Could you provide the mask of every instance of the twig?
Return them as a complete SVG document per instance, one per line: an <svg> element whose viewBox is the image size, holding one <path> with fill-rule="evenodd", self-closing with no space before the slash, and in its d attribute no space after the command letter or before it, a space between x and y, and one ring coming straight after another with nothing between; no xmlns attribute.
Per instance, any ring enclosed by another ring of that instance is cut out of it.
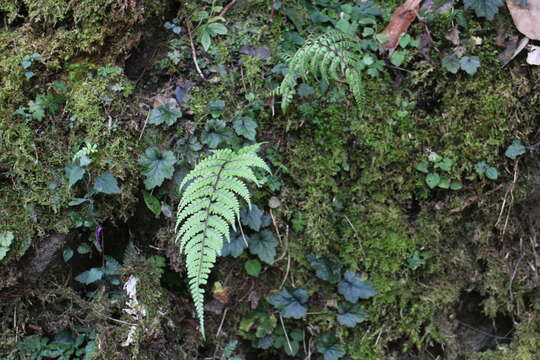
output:
<svg viewBox="0 0 540 360"><path fill-rule="evenodd" d="M501 241L503 240L505 235L511 211L514 201L513 191L516 185L519 172L519 159L516 159L514 165L514 175L513 180L506 192L504 198L503 203L499 217L495 225L496 227L499 222L503 213L505 204L506 204L507 198L509 193L510 198L510 202L508 206L507 216L506 217L505 222L501 236Z"/></svg>
<svg viewBox="0 0 540 360"><path fill-rule="evenodd" d="M216 333L216 338L220 335L225 319L226 315L228 311L228 308L225 308L224 311L219 327Z"/></svg>
<svg viewBox="0 0 540 360"><path fill-rule="evenodd" d="M186 19L185 21L186 27L188 31L192 53L192 58L197 71L199 75L202 79L206 81L206 79L203 74L198 64L196 52L195 47L192 36L191 29L191 25L190 21Z"/></svg>
<svg viewBox="0 0 540 360"><path fill-rule="evenodd" d="M526 254L522 254L522 255L518 260L515 267L510 280L509 285L509 291L511 302L513 302L514 298L512 289L512 285L517 271L520 263L525 255Z"/></svg>
<svg viewBox="0 0 540 360"><path fill-rule="evenodd" d="M346 220L349 224L353 230L356 238L357 238L360 249L362 252L363 254L364 252L363 246L361 240L361 239L358 234L356 229L350 220L345 214L344 216Z"/></svg>
<svg viewBox="0 0 540 360"><path fill-rule="evenodd" d="M149 118L151 113L151 111L149 111L144 123L139 137L138 142L140 141L143 135Z"/></svg>
<svg viewBox="0 0 540 360"><path fill-rule="evenodd" d="M283 329L286 340L289 347L289 349L291 352L292 353L293 351L288 335L285 327L283 319L281 314L280 312L279 318L280 316L280 321Z"/></svg>
<svg viewBox="0 0 540 360"><path fill-rule="evenodd" d="M282 289L287 279L290 270L291 258L289 253L287 261L287 265L286 272L282 281L279 287L279 289Z"/></svg>
<svg viewBox="0 0 540 360"><path fill-rule="evenodd" d="M482 197L486 197L499 190L503 187L503 184L500 184L500 185L484 194L474 196L466 200L465 204L460 207L455 208L449 211L450 216L451 215L462 212L464 210L475 203L479 201Z"/></svg>
<svg viewBox="0 0 540 360"><path fill-rule="evenodd" d="M231 7L235 4L237 0L232 0L226 5L220 13L219 16L222 17L228 12Z"/></svg>
<svg viewBox="0 0 540 360"><path fill-rule="evenodd" d="M239 219L237 219L238 223L242 236L243 239L246 246L249 247L249 245L247 241L246 237L243 231L243 229Z"/></svg>

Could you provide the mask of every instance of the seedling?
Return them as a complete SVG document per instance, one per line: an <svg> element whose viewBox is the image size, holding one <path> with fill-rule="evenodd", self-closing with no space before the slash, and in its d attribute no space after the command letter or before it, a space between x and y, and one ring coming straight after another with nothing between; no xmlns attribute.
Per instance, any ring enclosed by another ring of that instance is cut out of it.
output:
<svg viewBox="0 0 540 360"><path fill-rule="evenodd" d="M431 153L429 157L429 161L421 161L416 166L416 170L426 174L425 181L430 189L437 187L444 189L459 190L462 188L462 184L457 180L451 180L448 175L451 171L454 164L454 160L450 158L441 156L435 153ZM441 170L443 174L438 174L437 169ZM434 165L430 172L430 163Z"/></svg>

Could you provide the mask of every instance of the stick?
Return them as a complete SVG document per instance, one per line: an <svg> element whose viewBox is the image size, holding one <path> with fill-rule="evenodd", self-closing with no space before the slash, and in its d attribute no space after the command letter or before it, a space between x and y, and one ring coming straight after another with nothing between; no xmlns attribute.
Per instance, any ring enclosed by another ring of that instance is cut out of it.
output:
<svg viewBox="0 0 540 360"><path fill-rule="evenodd" d="M206 79L203 74L198 64L196 52L192 36L191 29L191 25L190 21L186 19L185 21L186 27L188 31L192 53L192 58L197 71L199 75L202 79L206 81Z"/></svg>
<svg viewBox="0 0 540 360"><path fill-rule="evenodd" d="M449 211L449 214L452 215L461 212L470 206L479 201L482 197L486 197L499 190L502 188L503 184L500 184L500 185L484 194L474 196L468 199L463 206L455 208Z"/></svg>
<svg viewBox="0 0 540 360"><path fill-rule="evenodd" d="M220 13L219 16L222 17L228 12L231 7L235 4L237 0L233 0L226 5Z"/></svg>

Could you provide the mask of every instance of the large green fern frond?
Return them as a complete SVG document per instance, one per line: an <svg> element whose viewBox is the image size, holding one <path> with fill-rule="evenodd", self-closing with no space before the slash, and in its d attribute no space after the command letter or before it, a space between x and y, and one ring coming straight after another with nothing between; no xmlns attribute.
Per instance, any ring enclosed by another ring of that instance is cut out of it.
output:
<svg viewBox="0 0 540 360"><path fill-rule="evenodd" d="M348 84L358 105L362 107L364 95L361 73L365 66L361 59L364 54L357 40L352 36L336 30L332 30L318 37L308 40L295 54L288 63L289 69L280 86L276 89L275 94L282 96L281 108L285 112L295 95L299 76L306 81L323 80L328 83L332 81L343 82Z"/></svg>
<svg viewBox="0 0 540 360"><path fill-rule="evenodd" d="M223 240L229 240L230 228L235 229L235 223L240 215L240 198L250 204L250 193L244 181L249 181L259 185L259 181L255 175L253 170L258 168L270 172L269 166L256 154L261 144L255 144L236 151L227 149L221 150L215 150L214 154L201 161L184 179L180 185L180 189L186 187L178 206L176 228L176 241L180 246L181 253L185 254L189 283L190 292L199 318L201 332L204 338L204 288L217 257L223 246Z"/></svg>

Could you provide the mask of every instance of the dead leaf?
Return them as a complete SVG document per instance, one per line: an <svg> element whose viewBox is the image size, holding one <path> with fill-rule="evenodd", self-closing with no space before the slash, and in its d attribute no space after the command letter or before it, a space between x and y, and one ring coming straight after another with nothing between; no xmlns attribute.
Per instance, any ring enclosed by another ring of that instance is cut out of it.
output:
<svg viewBox="0 0 540 360"><path fill-rule="evenodd" d="M457 26L455 26L449 30L445 36L446 39L450 41L453 45L458 46L460 43L460 34L459 30Z"/></svg>
<svg viewBox="0 0 540 360"><path fill-rule="evenodd" d="M521 52L525 48L529 41L528 37L525 37L518 42L516 36L510 38L505 50L497 56L498 60L505 66Z"/></svg>
<svg viewBox="0 0 540 360"><path fill-rule="evenodd" d="M529 52L526 60L528 64L533 65L540 65L540 46L530 46L529 48Z"/></svg>
<svg viewBox="0 0 540 360"><path fill-rule="evenodd" d="M527 0L527 7L521 7L511 0L507 0L506 2L512 16L514 23L520 32L532 40L540 40L540 0Z"/></svg>
<svg viewBox="0 0 540 360"><path fill-rule="evenodd" d="M221 283L219 282L215 282L212 290L212 294L215 299L221 303L225 305L229 303L230 297L229 299L230 289L229 287L223 287Z"/></svg>
<svg viewBox="0 0 540 360"><path fill-rule="evenodd" d="M261 297L258 292L254 290L254 291L251 292L248 297L248 301L250 302L251 309L254 310L257 308L259 302Z"/></svg>
<svg viewBox="0 0 540 360"><path fill-rule="evenodd" d="M380 33L389 37L388 40L383 44L383 48L388 50L391 55L399 43L399 38L406 33L410 25L417 17L421 0L407 0L402 5L394 10L390 21L386 28Z"/></svg>

